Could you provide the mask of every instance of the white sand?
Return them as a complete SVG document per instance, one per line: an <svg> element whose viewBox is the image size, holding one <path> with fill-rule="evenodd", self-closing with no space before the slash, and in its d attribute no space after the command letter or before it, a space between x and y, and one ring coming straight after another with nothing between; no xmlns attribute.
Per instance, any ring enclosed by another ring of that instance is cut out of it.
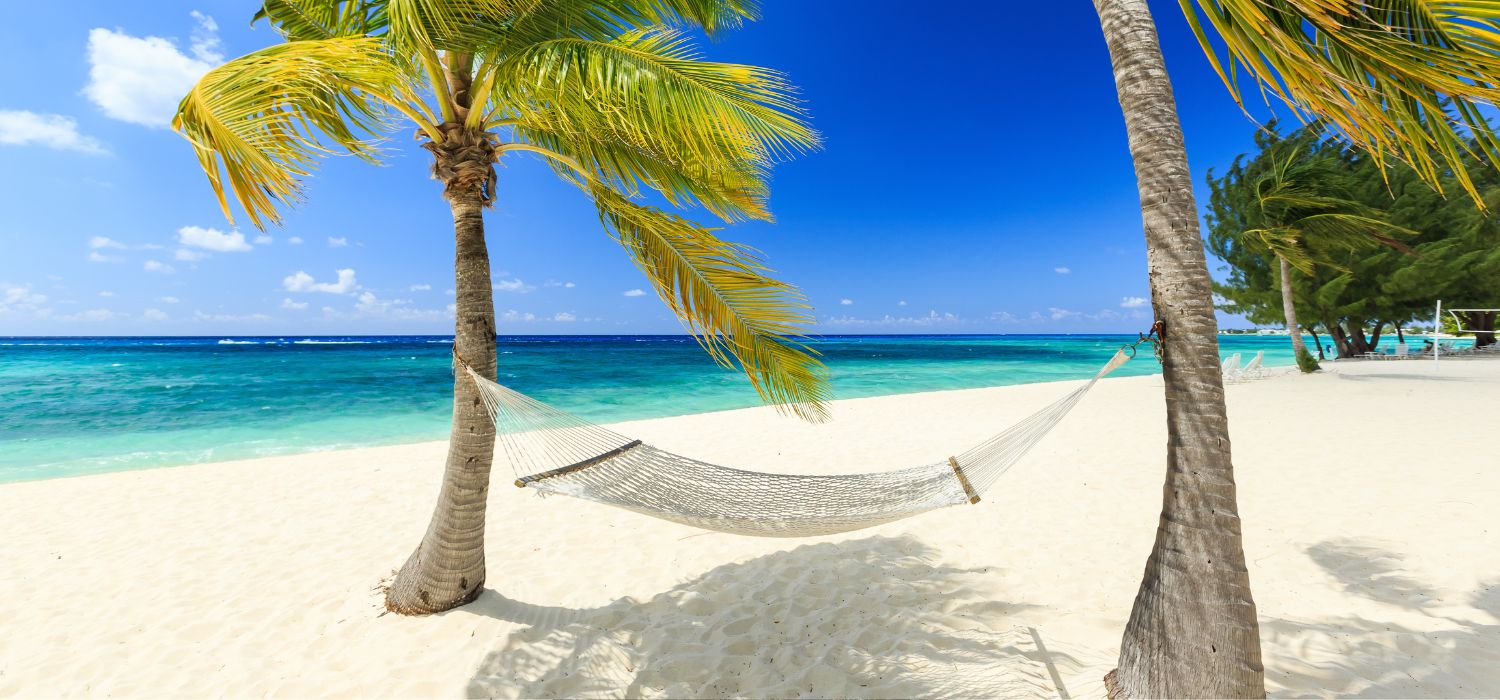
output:
<svg viewBox="0 0 1500 700"><path fill-rule="evenodd" d="M1107 380L983 501L863 532L811 540L768 540L709 534L571 499L539 499L498 479L491 502L489 591L465 609L417 620L382 614L376 586L403 560L422 533L437 486L442 444L345 451L0 486L0 696L854 696L1097 696L1114 655L1156 526L1165 460L1160 377ZM1248 560L1261 619L1269 691L1275 695L1500 696L1500 402L1500 361L1454 361L1435 375L1427 362L1351 364L1311 378L1286 376L1229 387L1230 408ZM879 470L944 457L1060 395L1067 386L1053 384L841 401L833 424L814 428L756 409L641 422L622 428L660 446L718 462L769 470Z"/></svg>

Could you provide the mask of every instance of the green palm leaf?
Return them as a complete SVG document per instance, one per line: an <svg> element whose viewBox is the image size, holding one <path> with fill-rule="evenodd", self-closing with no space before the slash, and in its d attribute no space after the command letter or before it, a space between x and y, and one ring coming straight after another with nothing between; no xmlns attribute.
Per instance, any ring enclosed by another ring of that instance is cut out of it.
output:
<svg viewBox="0 0 1500 700"><path fill-rule="evenodd" d="M628 201L623 195L602 186L589 188L605 224L646 275L656 292L714 359L725 367L739 366L763 399L788 408L804 419L818 422L827 418L825 402L829 399L825 367L801 340L801 329L812 320L803 296L796 288L772 278L754 249L717 238L712 231L674 215Z"/></svg>
<svg viewBox="0 0 1500 700"><path fill-rule="evenodd" d="M225 195L225 178L243 208L258 228L281 220L277 207L300 201L301 179L311 173L315 158L330 152L324 137L353 155L373 161L377 152L366 137L387 130L385 106L415 98L406 68L385 54L378 39L364 37L297 41L269 47L229 62L208 72L183 100L172 125L190 141L228 219L233 220Z"/></svg>
<svg viewBox="0 0 1500 700"><path fill-rule="evenodd" d="M608 134L612 139L708 169L747 162L768 165L778 159L817 148L819 137L806 123L792 87L778 72L758 67L699 61L685 37L664 27L632 32L608 42L579 39L558 39L529 46L504 59L496 67L487 97L498 109L498 117L546 124L551 131L563 134Z"/></svg>
<svg viewBox="0 0 1500 700"><path fill-rule="evenodd" d="M1441 188L1442 162L1457 175L1461 186L1483 205L1463 162L1472 143L1500 168L1500 143L1481 113L1481 106L1500 103L1500 5L1492 0L1179 0L1205 52L1237 100L1242 99L1235 78L1242 69L1255 78L1264 89L1300 112L1322 117L1380 160L1388 153L1410 164L1429 184ZM1223 61L1202 26L1205 18L1225 44L1227 56Z"/></svg>

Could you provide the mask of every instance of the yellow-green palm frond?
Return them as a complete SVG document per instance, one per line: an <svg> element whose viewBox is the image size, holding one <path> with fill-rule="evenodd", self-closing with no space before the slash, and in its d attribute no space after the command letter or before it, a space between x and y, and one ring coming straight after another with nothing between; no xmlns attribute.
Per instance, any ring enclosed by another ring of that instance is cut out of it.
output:
<svg viewBox="0 0 1500 700"><path fill-rule="evenodd" d="M383 1L379 0L263 0L263 5L254 16L252 22L266 19L274 29L289 41L317 40L362 35L379 31L384 25Z"/></svg>
<svg viewBox="0 0 1500 700"><path fill-rule="evenodd" d="M628 33L612 41L559 39L531 45L505 58L496 66L486 98L501 109L496 117L546 125L548 130L561 135L602 134L615 141L711 172L722 168L765 167L782 158L817 148L818 136L805 119L792 87L781 74L761 67L698 61L686 39L675 31L660 27Z"/></svg>
<svg viewBox="0 0 1500 700"><path fill-rule="evenodd" d="M397 52L448 50L465 53L474 53L493 43L516 19L537 8L546 0L382 0L387 24L386 39Z"/></svg>
<svg viewBox="0 0 1500 700"><path fill-rule="evenodd" d="M233 220L225 195L225 181L257 228L280 221L279 205L290 205L300 200L300 179L310 173L316 157L332 152L323 139L360 158L375 159L375 150L365 137L386 129L384 103L400 108L415 99L407 68L387 56L377 38L345 37L332 39L296 41L269 47L228 62L208 72L182 101L172 126L190 141L227 217Z"/></svg>
<svg viewBox="0 0 1500 700"><path fill-rule="evenodd" d="M744 21L758 18L757 4L750 0L611 0L607 2L579 2L575 0L541 0L506 26L494 45L512 51L531 44L562 38L576 38L600 41L606 41L632 30L661 25L699 28L711 36L723 31L740 27Z"/></svg>
<svg viewBox="0 0 1500 700"><path fill-rule="evenodd" d="M1265 89L1300 112L1320 116L1380 160L1389 153L1411 165L1430 184L1439 187L1445 163L1478 204L1479 197L1463 163L1471 139L1500 168L1500 143L1480 112L1481 106L1500 103L1500 4L1490 0L1179 0L1198 38L1218 73L1239 101L1236 77L1243 69ZM1222 62L1204 27L1204 18L1224 43L1228 56Z"/></svg>
<svg viewBox="0 0 1500 700"><path fill-rule="evenodd" d="M642 269L657 293L715 360L726 367L740 367L762 398L813 422L827 418L826 402L830 396L826 369L813 350L802 342L804 328L812 320L804 297L795 287L772 278L755 250L716 237L711 230L660 210L636 204L607 187L589 187L605 225Z"/></svg>
<svg viewBox="0 0 1500 700"><path fill-rule="evenodd" d="M545 118L519 118L511 123L512 135L519 142L537 145L567 157L590 172L592 177L628 194L635 194L643 187L659 192L674 206L698 204L728 222L752 219L770 221L772 217L767 201L769 194L766 169L758 163L725 159L711 167L703 163L679 160L675 154L652 151L607 132L561 132ZM553 166L563 177L570 177L572 173L554 161Z"/></svg>

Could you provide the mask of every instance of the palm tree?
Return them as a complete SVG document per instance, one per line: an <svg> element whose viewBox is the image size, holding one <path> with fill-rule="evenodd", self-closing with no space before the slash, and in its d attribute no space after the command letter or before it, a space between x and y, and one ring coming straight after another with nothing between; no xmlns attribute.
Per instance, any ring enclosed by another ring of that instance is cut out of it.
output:
<svg viewBox="0 0 1500 700"><path fill-rule="evenodd" d="M1258 226L1240 232L1237 239L1250 250L1275 257L1278 263L1285 324L1297 359L1304 372L1316 370L1316 364L1305 364L1311 357L1305 346L1295 312L1292 269L1311 275L1319 264L1336 268L1337 264L1310 251L1309 243L1321 251L1336 250L1353 251L1377 245L1384 245L1406 252L1411 250L1389 235L1416 233L1387 222L1376 212L1353 200L1342 181L1346 179L1327 155L1306 156L1296 148L1271 163L1271 170L1253 182L1253 204Z"/></svg>
<svg viewBox="0 0 1500 700"><path fill-rule="evenodd" d="M191 142L227 217L226 184L256 227L280 222L279 208L295 203L316 158L336 148L373 162L379 154L370 139L406 122L415 126L452 213L455 238L456 304L454 354L483 376L496 378L496 329L482 212L498 197L495 163L506 155L537 154L593 201L604 227L625 249L663 300L718 362L740 367L763 397L810 419L821 418L827 391L823 366L800 340L808 309L798 290L772 278L754 251L720 238L709 228L638 201L638 194L651 192L676 207L699 206L727 222L769 218L767 176L774 161L814 149L818 142L781 74L763 68L702 61L681 28L697 28L712 34L754 18L753 0L267 0L255 18L268 20L286 41L241 57L208 72L183 100L173 126ZM443 611L475 599L485 580L484 526L495 430L466 374L455 371L452 430L439 498L428 531L388 588L386 606L397 613L418 614Z"/></svg>
<svg viewBox="0 0 1500 700"><path fill-rule="evenodd" d="M1164 325L1163 362L1168 426L1167 477L1156 539L1122 641L1118 665L1105 679L1111 697L1264 697L1265 691L1256 614L1243 549L1218 353L1217 326L1182 131L1153 19L1145 0L1093 0L1110 55L1140 192L1154 313ZM1478 109L1500 98L1500 26L1489 3L1481 0L1196 0L1179 0L1208 57L1236 98L1240 96L1232 76L1249 75L1297 109L1329 120L1338 131L1379 158L1388 153L1412 164L1435 187L1442 172L1435 162L1446 161L1475 200L1479 197L1462 164L1468 132L1492 163L1500 164L1500 146ZM1226 70L1202 24L1204 17L1228 51L1233 70Z"/></svg>

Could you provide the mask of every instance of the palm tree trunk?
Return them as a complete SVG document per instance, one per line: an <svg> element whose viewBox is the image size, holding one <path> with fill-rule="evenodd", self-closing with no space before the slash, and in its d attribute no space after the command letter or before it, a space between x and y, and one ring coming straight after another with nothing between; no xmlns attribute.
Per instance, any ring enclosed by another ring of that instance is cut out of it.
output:
<svg viewBox="0 0 1500 700"><path fill-rule="evenodd" d="M1307 352L1296 315L1294 300L1294 290L1291 276L1292 268L1287 260L1278 256L1280 271L1280 282L1286 330L1288 331L1294 351L1294 357L1300 357Z"/></svg>
<svg viewBox="0 0 1500 700"><path fill-rule="evenodd" d="M398 573L386 595L386 608L401 614L424 614L442 611L470 602L480 594L485 578L485 515L496 428L484 408L476 385L455 365L453 418L448 453L436 509L423 540ZM486 201L482 188L450 185L447 192L454 220L456 243L455 353L484 377L496 378L495 326L489 263L482 214Z"/></svg>
<svg viewBox="0 0 1500 700"><path fill-rule="evenodd" d="M1110 697L1263 697L1265 693L1256 615L1242 546L1211 288L1181 129L1152 17L1144 0L1094 0L1110 55L1137 175L1148 254L1149 278L1156 317L1166 323L1163 363L1168 426L1167 469L1162 511L1154 544L1122 641L1118 667L1105 678Z"/></svg>

